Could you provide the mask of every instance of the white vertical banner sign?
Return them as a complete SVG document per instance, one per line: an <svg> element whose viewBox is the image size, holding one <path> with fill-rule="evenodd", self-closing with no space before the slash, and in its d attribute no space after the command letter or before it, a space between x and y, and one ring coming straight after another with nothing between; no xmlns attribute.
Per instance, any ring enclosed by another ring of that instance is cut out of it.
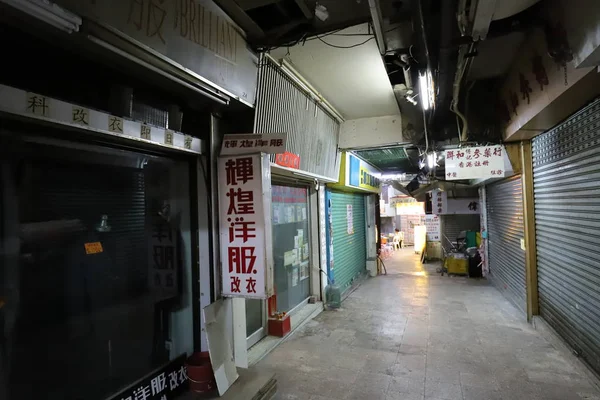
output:
<svg viewBox="0 0 600 400"><path fill-rule="evenodd" d="M219 203L221 263L222 273L222 292L224 296L264 299L272 295L272 272L271 198L270 163L266 155L258 154L224 156L219 158Z"/></svg>
<svg viewBox="0 0 600 400"><path fill-rule="evenodd" d="M427 237L427 241L431 242L440 241L441 235L440 220L438 215L430 214L425 215L425 221Z"/></svg>
<svg viewBox="0 0 600 400"><path fill-rule="evenodd" d="M353 221L353 207L351 204L347 204L347 232L350 236L350 234L354 234Z"/></svg>

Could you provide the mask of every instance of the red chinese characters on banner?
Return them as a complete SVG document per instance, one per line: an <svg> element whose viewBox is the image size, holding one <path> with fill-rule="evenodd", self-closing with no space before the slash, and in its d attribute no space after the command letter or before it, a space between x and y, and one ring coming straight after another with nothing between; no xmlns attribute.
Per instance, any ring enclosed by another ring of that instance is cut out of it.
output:
<svg viewBox="0 0 600 400"><path fill-rule="evenodd" d="M223 269L223 291L225 295L248 297L262 297L264 293L264 267L260 256L264 253L264 234L261 228L262 206L262 177L261 160L259 155L233 156L220 159L221 193L221 209L226 212L221 217L221 238Z"/></svg>
<svg viewBox="0 0 600 400"><path fill-rule="evenodd" d="M499 144L490 146L476 147L461 149L446 150L445 154L446 158L445 169L445 175L448 180L486 178L504 176L504 170L503 147Z"/></svg>

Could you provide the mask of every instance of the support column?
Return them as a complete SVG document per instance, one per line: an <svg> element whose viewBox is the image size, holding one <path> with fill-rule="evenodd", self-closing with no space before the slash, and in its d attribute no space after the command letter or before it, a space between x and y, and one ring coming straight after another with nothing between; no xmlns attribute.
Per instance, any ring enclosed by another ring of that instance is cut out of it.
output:
<svg viewBox="0 0 600 400"><path fill-rule="evenodd" d="M523 201L524 219L526 258L526 278L527 300L527 316L529 322L534 315L539 315L538 287L537 266L537 251L536 242L535 219L534 197L533 188L533 171L531 141L522 141L521 146L522 181L523 189Z"/></svg>

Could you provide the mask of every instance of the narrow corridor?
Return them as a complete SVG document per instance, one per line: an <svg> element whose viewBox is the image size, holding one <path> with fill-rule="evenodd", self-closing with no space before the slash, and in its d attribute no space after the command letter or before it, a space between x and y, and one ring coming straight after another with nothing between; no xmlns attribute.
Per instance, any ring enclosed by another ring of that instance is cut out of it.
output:
<svg viewBox="0 0 600 400"><path fill-rule="evenodd" d="M404 249L386 262L388 275L369 279L345 300L342 310L325 312L307 324L260 362L260 367L272 369L277 375L279 387L277 399L316 400L340 399L457 400L505 400L522 399L543 400L600 399L600 395L581 367L564 348L552 344L526 322L520 312L487 282L458 277L441 277L435 273L435 266L421 267L411 249Z"/></svg>

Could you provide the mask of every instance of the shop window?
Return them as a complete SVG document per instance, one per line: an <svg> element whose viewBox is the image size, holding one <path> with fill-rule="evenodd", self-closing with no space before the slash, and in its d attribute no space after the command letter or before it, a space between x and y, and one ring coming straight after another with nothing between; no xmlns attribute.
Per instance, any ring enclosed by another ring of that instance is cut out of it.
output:
<svg viewBox="0 0 600 400"><path fill-rule="evenodd" d="M12 243L12 252L0 253L0 398L9 400L42 399L54 400L77 399L104 399L176 357L193 351L193 327L191 263L191 239L188 164L158 157L100 147L82 146L75 148L29 143L19 157L0 163L1 192L0 197L2 242L5 247Z"/></svg>
<svg viewBox="0 0 600 400"><path fill-rule="evenodd" d="M310 296L310 218L307 187L297 187L273 185L272 190L273 249L274 259L274 270L275 290L277 297L277 312L288 312Z"/></svg>

